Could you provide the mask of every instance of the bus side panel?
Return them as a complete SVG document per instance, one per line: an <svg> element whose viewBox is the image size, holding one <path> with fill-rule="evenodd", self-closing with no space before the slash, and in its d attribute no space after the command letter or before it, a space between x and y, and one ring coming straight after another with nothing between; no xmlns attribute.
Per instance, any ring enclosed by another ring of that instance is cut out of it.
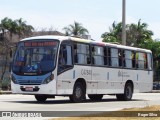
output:
<svg viewBox="0 0 160 120"><path fill-rule="evenodd" d="M88 94L95 93L97 89L97 85L96 87L95 83L92 83L91 75L92 76L91 66L84 66L80 65L76 65L74 66L75 74L75 80L81 79L85 80L86 84L86 93Z"/></svg>
<svg viewBox="0 0 160 120"><path fill-rule="evenodd" d="M123 86L122 81L122 76L118 76L119 70L119 69L112 68L98 67L92 67L92 81L93 81L98 83L97 94L110 94L119 93L123 93L123 88L124 90Z"/></svg>
<svg viewBox="0 0 160 120"><path fill-rule="evenodd" d="M64 94L68 95L66 94L72 94L73 90L74 82L75 84L75 79L73 78L74 70L72 69L70 70L68 70L64 72L57 76L58 80L57 78L57 93L58 95L62 94L66 95Z"/></svg>
<svg viewBox="0 0 160 120"><path fill-rule="evenodd" d="M94 67L93 65L92 70L92 81L95 85L96 87L96 91L92 92L92 94L102 94L107 92L107 89L106 78L107 80L106 76L107 78L106 73L106 68L102 67Z"/></svg>
<svg viewBox="0 0 160 120"><path fill-rule="evenodd" d="M86 82L86 84L87 92L91 93L91 85L90 87L91 83L90 85L91 77L91 68L90 66L86 66L74 65L74 68L70 70L64 72L58 76L57 85L57 93L58 95L63 94L65 95L66 93L66 95L71 94L73 93L74 85L76 81L76 80L81 79L85 80Z"/></svg>
<svg viewBox="0 0 160 120"><path fill-rule="evenodd" d="M137 79L137 75L138 71L137 70L129 69L123 69L123 74L122 72L123 80L123 84L125 88L126 81L127 82L129 80L133 82L133 83L134 89L133 87L134 91L135 92L139 92L139 83ZM123 89L124 89L124 88L123 88Z"/></svg>
<svg viewBox="0 0 160 120"><path fill-rule="evenodd" d="M153 78L152 75L153 77L153 72L151 71L146 71L140 70L142 71L137 70L137 77L139 84L139 92L148 92L152 90L153 82Z"/></svg>
<svg viewBox="0 0 160 120"><path fill-rule="evenodd" d="M108 74L108 78L107 82L108 86L108 92L106 93L110 94L123 93L124 90L122 89L124 89L123 84L122 77L119 73L123 70L122 69L112 68L108 68L108 72L107 70Z"/></svg>

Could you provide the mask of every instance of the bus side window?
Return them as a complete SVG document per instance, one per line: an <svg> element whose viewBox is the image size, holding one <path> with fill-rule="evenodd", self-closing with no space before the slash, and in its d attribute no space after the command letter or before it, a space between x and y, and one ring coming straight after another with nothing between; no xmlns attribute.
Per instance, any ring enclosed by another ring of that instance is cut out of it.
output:
<svg viewBox="0 0 160 120"><path fill-rule="evenodd" d="M122 67L123 63L123 52L120 48L118 51L119 66L120 67Z"/></svg>
<svg viewBox="0 0 160 120"><path fill-rule="evenodd" d="M139 57L139 53L137 51L135 55L136 64L136 68L139 68L138 61Z"/></svg>
<svg viewBox="0 0 160 120"><path fill-rule="evenodd" d="M147 55L147 62L148 70L152 70L152 57L150 56L152 56L149 52Z"/></svg>
<svg viewBox="0 0 160 120"><path fill-rule="evenodd" d="M92 63L93 64L95 64L94 56L95 54L95 49L93 45L91 48L92 59L91 57Z"/></svg>
<svg viewBox="0 0 160 120"><path fill-rule="evenodd" d="M100 66L104 65L104 47L100 46L92 46L92 63L95 65L100 65Z"/></svg>
<svg viewBox="0 0 160 120"><path fill-rule="evenodd" d="M118 57L118 49L116 48L111 48L111 66L114 67L118 67L119 66Z"/></svg>
<svg viewBox="0 0 160 120"><path fill-rule="evenodd" d="M59 60L58 65L58 72L62 72L62 71L71 67L72 67L73 64L72 59L72 49L70 45L65 45L61 46L59 55L59 59L57 60Z"/></svg>
<svg viewBox="0 0 160 120"><path fill-rule="evenodd" d="M136 55L136 61L138 66L136 67L139 69L146 69L146 60L145 55L146 53L141 52L137 52Z"/></svg>
<svg viewBox="0 0 160 120"><path fill-rule="evenodd" d="M136 61L135 58L135 54L133 50L131 55L132 59L132 68L133 68L137 67L135 65Z"/></svg>
<svg viewBox="0 0 160 120"><path fill-rule="evenodd" d="M90 52L90 48L88 44L81 43L77 43L76 56L77 60L77 64L91 64Z"/></svg>
<svg viewBox="0 0 160 120"><path fill-rule="evenodd" d="M125 57L124 55L125 61L125 67L128 68L133 68L133 64L132 51L128 50L125 50Z"/></svg>
<svg viewBox="0 0 160 120"><path fill-rule="evenodd" d="M78 63L77 52L77 44L74 44L74 62L77 63Z"/></svg>
<svg viewBox="0 0 160 120"><path fill-rule="evenodd" d="M111 66L111 48L108 48L107 51L107 53L108 65Z"/></svg>
<svg viewBox="0 0 160 120"><path fill-rule="evenodd" d="M144 53L144 68L147 69L148 68L147 59L147 55L148 54Z"/></svg>
<svg viewBox="0 0 160 120"><path fill-rule="evenodd" d="M104 65L108 65L107 52L107 48L105 46L104 48Z"/></svg>

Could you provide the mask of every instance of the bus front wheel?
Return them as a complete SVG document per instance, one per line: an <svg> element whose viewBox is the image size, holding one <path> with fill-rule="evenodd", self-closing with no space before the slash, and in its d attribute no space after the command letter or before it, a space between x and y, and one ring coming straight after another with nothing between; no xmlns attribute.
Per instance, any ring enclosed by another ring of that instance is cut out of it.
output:
<svg viewBox="0 0 160 120"><path fill-rule="evenodd" d="M118 101L119 100L124 101L128 101L132 99L133 91L133 87L131 83L128 83L125 85L124 94L117 94L116 96Z"/></svg>
<svg viewBox="0 0 160 120"><path fill-rule="evenodd" d="M47 96L43 95L35 95L36 100L39 102L45 102L47 98Z"/></svg>
<svg viewBox="0 0 160 120"><path fill-rule="evenodd" d="M82 101L85 97L85 90L83 86L80 82L76 82L78 83L75 83L73 91L73 94L70 96L69 97L71 102L77 103L82 102Z"/></svg>
<svg viewBox="0 0 160 120"><path fill-rule="evenodd" d="M100 94L98 95L88 95L89 98L94 101L99 100L101 100L103 97L104 96Z"/></svg>

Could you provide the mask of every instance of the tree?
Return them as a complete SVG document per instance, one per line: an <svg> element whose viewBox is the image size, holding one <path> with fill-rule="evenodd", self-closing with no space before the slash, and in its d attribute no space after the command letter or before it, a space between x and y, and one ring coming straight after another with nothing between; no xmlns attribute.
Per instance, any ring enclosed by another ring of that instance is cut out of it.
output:
<svg viewBox="0 0 160 120"><path fill-rule="evenodd" d="M7 17L5 17L5 18L1 20L0 27L0 51L1 63L1 67L0 65L1 71L0 81L1 83L4 78L5 72L6 72L7 66L10 61L9 60L9 54L11 50L11 47L13 43L12 44L13 40L12 42L13 35L17 35L20 37L18 38L23 37L24 37L28 35L29 36L32 32L33 28L34 29L31 25L27 25L25 20L24 22L22 19L22 18L15 20L13 20Z"/></svg>
<svg viewBox="0 0 160 120"><path fill-rule="evenodd" d="M141 19L140 19L137 24L131 23L133 24L127 24L126 27L126 43L129 47L130 46L140 47L147 41L153 40L152 39L153 32L152 31L147 29L148 25L145 23L141 23ZM104 42L116 42L121 43L122 28L122 24L121 22L117 24L114 22L113 21L112 28L109 28L109 32L105 32L101 37L102 37Z"/></svg>
<svg viewBox="0 0 160 120"><path fill-rule="evenodd" d="M82 26L82 24L75 21L73 25L71 24L68 26L63 28L63 30L64 30L66 35L69 36L67 35L74 36L81 36L87 33L89 33L87 29Z"/></svg>
<svg viewBox="0 0 160 120"><path fill-rule="evenodd" d="M134 46L141 47L143 43L147 40L151 40L152 38L153 33L152 31L147 29L148 26L147 23L141 23L141 18L138 22L138 24L131 23L133 24L128 25L127 34L127 41L128 45L132 45L131 44Z"/></svg>
<svg viewBox="0 0 160 120"><path fill-rule="evenodd" d="M7 33L8 31L10 38L11 41L12 39L13 34L15 34L17 33L17 25L16 21L13 20L7 17L5 17L5 18L1 20L1 26L3 30L2 29L4 35L6 31Z"/></svg>
<svg viewBox="0 0 160 120"><path fill-rule="evenodd" d="M22 37L30 36L31 35L33 30L34 30L33 26L29 25L26 24L26 21L22 21L24 20L21 18L16 20L15 20L17 24L17 33L19 36L19 38L24 38Z"/></svg>
<svg viewBox="0 0 160 120"><path fill-rule="evenodd" d="M122 23L121 22L117 24L116 24L115 20L112 25L113 26L109 28L109 32L106 32L101 35L102 39L103 37L103 42L116 42L120 43L121 41L122 27Z"/></svg>

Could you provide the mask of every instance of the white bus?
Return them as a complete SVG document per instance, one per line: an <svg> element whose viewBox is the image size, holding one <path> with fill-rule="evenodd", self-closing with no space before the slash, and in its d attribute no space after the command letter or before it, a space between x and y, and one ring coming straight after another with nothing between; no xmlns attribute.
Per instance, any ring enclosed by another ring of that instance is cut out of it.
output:
<svg viewBox="0 0 160 120"><path fill-rule="evenodd" d="M35 95L36 100L42 102L46 101L47 98L58 96L68 96L72 102L82 102L85 98L86 94L92 100L101 100L104 95L116 95L118 100L132 100L132 93L143 92L147 92L152 90L153 78L153 69L152 52L149 50L126 46L107 43L99 42L77 38L64 36L39 36L37 37L32 37L21 40L18 44L17 49L15 55L13 59L11 75L12 80L11 83L12 92L16 94L28 94Z"/></svg>

